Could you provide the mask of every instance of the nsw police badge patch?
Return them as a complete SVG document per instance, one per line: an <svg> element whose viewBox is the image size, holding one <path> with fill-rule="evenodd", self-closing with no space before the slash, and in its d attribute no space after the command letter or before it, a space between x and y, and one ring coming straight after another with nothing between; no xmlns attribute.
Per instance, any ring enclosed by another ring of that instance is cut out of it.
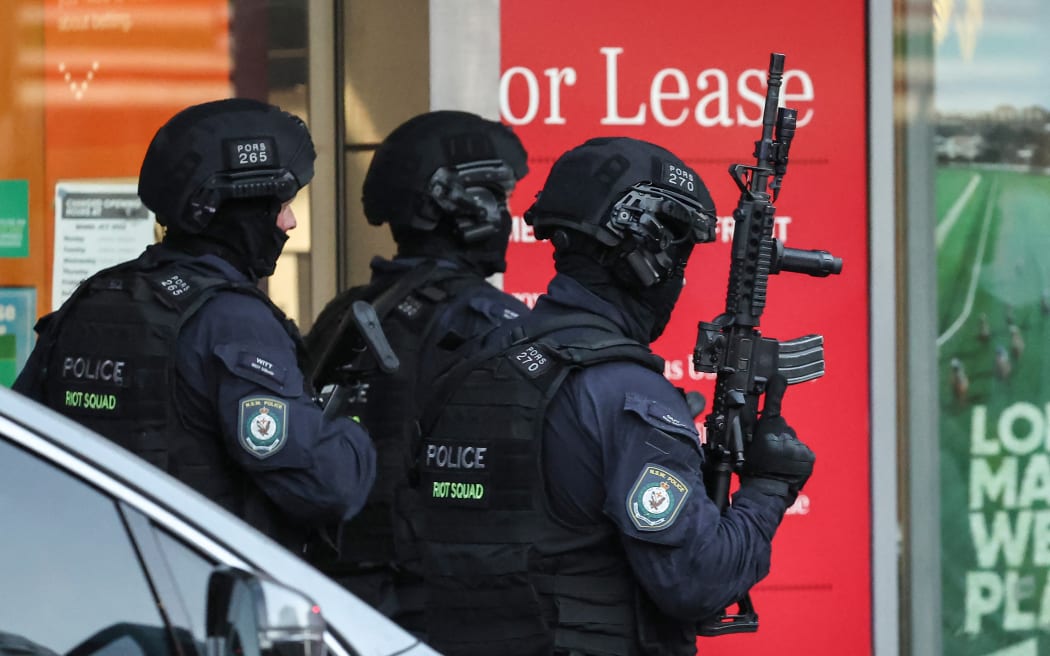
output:
<svg viewBox="0 0 1050 656"><path fill-rule="evenodd" d="M674 473L663 467L652 464L646 464L628 495L626 502L628 514L635 526L641 531L654 531L663 530L672 525L677 518L690 491L690 487Z"/></svg>
<svg viewBox="0 0 1050 656"><path fill-rule="evenodd" d="M283 447L287 438L287 427L288 407L285 402L277 398L266 396L246 397L240 401L239 418L239 441L242 447L255 457L262 459L270 457Z"/></svg>

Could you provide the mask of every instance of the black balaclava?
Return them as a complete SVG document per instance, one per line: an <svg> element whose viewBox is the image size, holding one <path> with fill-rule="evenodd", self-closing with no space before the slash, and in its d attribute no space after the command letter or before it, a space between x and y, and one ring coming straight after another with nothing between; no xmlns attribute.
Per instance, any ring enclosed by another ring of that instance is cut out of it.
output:
<svg viewBox="0 0 1050 656"><path fill-rule="evenodd" d="M179 249L194 254L215 254L230 262L233 266L255 280L269 276L274 272L278 259L289 236L277 226L276 220L281 208L281 202L275 198L255 198L228 201L221 206L214 217L201 232L192 235L179 231L176 226L170 226L163 242Z"/></svg>
<svg viewBox="0 0 1050 656"><path fill-rule="evenodd" d="M648 288L641 289L636 292L640 297L640 302L652 312L655 320L650 335L650 342L654 341L663 334L684 286L684 273L685 265L692 250L692 244L686 244L682 247L689 249L679 261L679 265L671 275L665 280Z"/></svg>
<svg viewBox="0 0 1050 656"><path fill-rule="evenodd" d="M482 276L487 277L495 273L505 272L507 266L505 255L512 228L512 219L509 212L505 210L501 213L500 230L487 239L467 245L463 244L461 239L455 235L450 221L443 221L430 231L419 230L403 225L390 225L391 232L397 244L397 255L401 257L427 257L451 259L462 263Z"/></svg>
<svg viewBox="0 0 1050 656"><path fill-rule="evenodd" d="M646 288L625 282L607 263L602 263L598 249L577 246L571 249L556 249L554 256L555 269L560 273L571 277L593 293L620 308L630 323L628 336L648 345L661 336L669 321L684 284L684 268L692 249L692 244L682 244L683 253L677 258L680 264L666 280ZM583 242L587 238L573 234L569 239Z"/></svg>

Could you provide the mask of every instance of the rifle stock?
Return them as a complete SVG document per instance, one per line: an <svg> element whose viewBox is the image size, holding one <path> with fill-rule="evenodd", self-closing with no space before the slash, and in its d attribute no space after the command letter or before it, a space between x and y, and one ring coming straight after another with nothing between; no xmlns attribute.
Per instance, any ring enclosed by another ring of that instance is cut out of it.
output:
<svg viewBox="0 0 1050 656"><path fill-rule="evenodd" d="M728 169L741 194L733 214L735 220L725 311L710 322L700 321L693 360L695 370L717 374L711 409L705 420L705 484L708 495L723 512L729 507L729 489L733 472L739 474L744 465L746 445L751 438L757 418L759 401L771 376L779 372L792 384L821 377L824 372L823 339L820 335L809 335L785 342L762 336L759 330L760 319L766 305L768 276L786 271L821 277L841 272L842 260L820 250L809 251L787 248L773 236L776 200L787 170L789 150L794 136L797 110L778 107L784 69L784 54L771 53L760 140L755 141L755 165L733 164ZM709 636L758 631L758 617L748 594L737 602L737 613L724 612L697 625L698 635Z"/></svg>
<svg viewBox="0 0 1050 656"><path fill-rule="evenodd" d="M311 380L320 381L327 375L332 375L334 380L323 385L321 395L325 419L343 415L347 406L367 392L367 384L360 380L368 373L377 370L387 374L395 373L399 369L400 361L390 346L373 306L366 301L356 300L347 310L329 341L318 358L311 372ZM338 357L342 360L338 366L333 363Z"/></svg>

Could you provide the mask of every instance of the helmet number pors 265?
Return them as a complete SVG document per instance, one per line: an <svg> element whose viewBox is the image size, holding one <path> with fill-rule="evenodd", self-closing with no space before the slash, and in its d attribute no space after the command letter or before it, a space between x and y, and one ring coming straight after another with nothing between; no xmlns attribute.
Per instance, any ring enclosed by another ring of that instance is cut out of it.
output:
<svg viewBox="0 0 1050 656"><path fill-rule="evenodd" d="M269 137L258 137L254 138L228 139L223 141L226 151L227 168L231 170L260 168L264 168L276 166L276 144L274 139Z"/></svg>
<svg viewBox="0 0 1050 656"><path fill-rule="evenodd" d="M275 454L283 447L287 440L288 405L282 399L266 396L252 396L243 398L240 402L238 429L238 441L245 450L256 458L265 459Z"/></svg>
<svg viewBox="0 0 1050 656"><path fill-rule="evenodd" d="M690 492L690 487L678 476L664 467L646 463L627 496L626 503L628 515L635 526L642 531L659 531L670 527L676 520Z"/></svg>
<svg viewBox="0 0 1050 656"><path fill-rule="evenodd" d="M665 162L663 164L660 182L671 187L685 190L690 192L694 192L696 188L696 178L694 173L671 162Z"/></svg>

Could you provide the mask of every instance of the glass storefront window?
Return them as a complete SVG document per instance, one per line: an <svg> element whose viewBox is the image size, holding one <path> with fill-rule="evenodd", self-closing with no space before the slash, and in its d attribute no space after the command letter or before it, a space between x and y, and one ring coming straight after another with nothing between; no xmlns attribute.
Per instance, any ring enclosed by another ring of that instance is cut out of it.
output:
<svg viewBox="0 0 1050 656"><path fill-rule="evenodd" d="M157 237L147 210L137 203L137 177L142 158L156 129L176 112L191 104L232 96L262 99L307 118L307 2L303 0L152 0L141 2L114 0L16 0L0 3L0 19L10 32L0 47L0 67L12 73L0 80L0 136L5 144L0 170L0 290L4 340L0 340L0 383L9 384L7 370L20 367L33 340L32 327L36 317L58 307L81 279L106 266L132 258ZM310 249L310 211L308 193L294 201L300 227L293 231L270 292L292 318L299 316L298 270Z"/></svg>

